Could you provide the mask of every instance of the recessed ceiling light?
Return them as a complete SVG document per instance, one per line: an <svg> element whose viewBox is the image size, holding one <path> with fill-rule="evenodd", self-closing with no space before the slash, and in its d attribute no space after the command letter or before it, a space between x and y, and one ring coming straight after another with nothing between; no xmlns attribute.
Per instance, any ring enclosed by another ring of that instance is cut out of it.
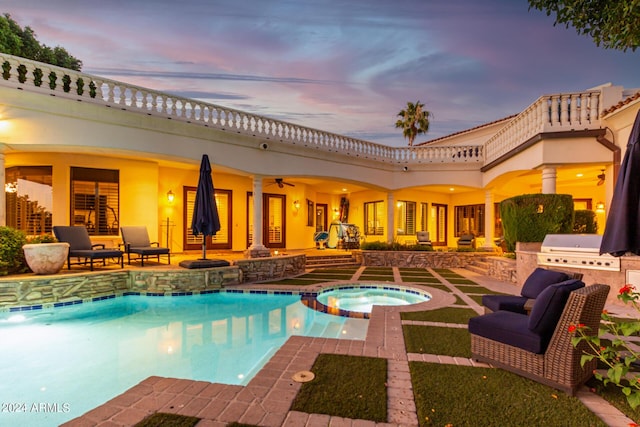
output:
<svg viewBox="0 0 640 427"><path fill-rule="evenodd" d="M452 186L451 188L450 186L449 191L451 191L451 192L455 190Z"/></svg>
<svg viewBox="0 0 640 427"><path fill-rule="evenodd" d="M343 193L344 192L347 192L347 188L342 188Z"/></svg>
<svg viewBox="0 0 640 427"><path fill-rule="evenodd" d="M578 173L577 172L576 177L583 177L583 173Z"/></svg>

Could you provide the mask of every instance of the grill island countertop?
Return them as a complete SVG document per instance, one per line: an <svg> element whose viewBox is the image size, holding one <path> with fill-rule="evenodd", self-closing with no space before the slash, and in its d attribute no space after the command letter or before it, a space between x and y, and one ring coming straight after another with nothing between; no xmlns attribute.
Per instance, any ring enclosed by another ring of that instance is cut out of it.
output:
<svg viewBox="0 0 640 427"><path fill-rule="evenodd" d="M592 234L547 234L542 243L541 250L537 255L538 265L542 266L580 268L597 270L620 271L620 259L607 254L600 255L599 252L602 235Z"/></svg>

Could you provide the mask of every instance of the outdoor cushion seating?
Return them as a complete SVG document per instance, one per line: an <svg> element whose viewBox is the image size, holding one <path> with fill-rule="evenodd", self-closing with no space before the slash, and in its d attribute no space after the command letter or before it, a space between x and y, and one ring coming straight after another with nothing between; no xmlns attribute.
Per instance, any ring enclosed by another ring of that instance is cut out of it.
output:
<svg viewBox="0 0 640 427"><path fill-rule="evenodd" d="M167 256L167 263L170 264L170 249L165 247L160 247L158 242L150 242L150 240L146 226L121 226L121 233L124 245L125 251L127 255L128 264L131 264L131 254L139 255L134 260L140 260L142 266L144 266L145 259L149 260L149 257L157 257L158 262L160 262L160 256Z"/></svg>
<svg viewBox="0 0 640 427"><path fill-rule="evenodd" d="M432 241L431 243L429 232L427 231L417 231L416 235L417 239L417 244L420 245L432 246Z"/></svg>
<svg viewBox="0 0 640 427"><path fill-rule="evenodd" d="M537 267L524 282L520 295L484 295L482 298L482 304L485 308L485 313L494 312L500 310L510 311L524 314L530 311L533 302L544 289L553 284L561 282L570 279L581 279L583 275L580 273L572 273L545 269Z"/></svg>
<svg viewBox="0 0 640 427"><path fill-rule="evenodd" d="M475 236L472 234L464 234L462 235L461 235L457 242L457 247L460 248L474 248L475 242Z"/></svg>
<svg viewBox="0 0 640 427"><path fill-rule="evenodd" d="M569 326L583 324L588 327L586 334L596 334L599 328L600 318L610 286L599 284L585 286L579 279L571 279L564 282L552 285L545 289L536 300L530 316L523 314L505 311L493 312L470 319L468 325L471 338L471 348L472 358L551 386L573 395L579 386L590 378L597 363L596 359L581 365L581 357L588 348L583 341L575 349L571 342L573 335L569 330Z"/></svg>
<svg viewBox="0 0 640 427"><path fill-rule="evenodd" d="M123 252L117 249L107 249L104 244L92 244L86 227L82 226L54 226L53 231L57 240L61 242L65 242L69 244L69 251L67 259L68 270L72 264L71 259L76 257L77 261L74 265L80 264L85 265L89 262L90 270L93 271L94 260L102 260L105 266L107 259L117 259L122 269L124 267L123 262Z"/></svg>

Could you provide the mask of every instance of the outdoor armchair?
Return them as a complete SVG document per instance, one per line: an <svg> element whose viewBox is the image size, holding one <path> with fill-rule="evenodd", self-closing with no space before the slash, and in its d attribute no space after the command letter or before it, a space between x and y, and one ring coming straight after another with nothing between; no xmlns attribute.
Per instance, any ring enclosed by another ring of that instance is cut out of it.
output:
<svg viewBox="0 0 640 427"><path fill-rule="evenodd" d="M429 232L427 231L417 231L416 235L417 239L417 244L419 245L432 246L432 241L431 243Z"/></svg>
<svg viewBox="0 0 640 427"><path fill-rule="evenodd" d="M537 267L524 282L520 295L501 295L491 294L482 296L482 303L487 313L503 310L524 314L530 312L535 300L541 292L549 286L570 279L582 279L583 274L572 272L565 272Z"/></svg>
<svg viewBox="0 0 640 427"><path fill-rule="evenodd" d="M570 331L570 326L581 324L587 326L585 334L594 335L598 333L601 315L609 290L609 286L601 284L586 286L579 280L572 279L562 283L552 285L545 289L536 300L531 315L502 311L495 312L471 318L468 325L471 338L471 353L474 360L487 363L493 366L507 370L574 395L578 388L592 376L597 364L597 357L581 366L582 357L588 349L588 345L584 340L574 347L572 343L573 335Z"/></svg>
<svg viewBox="0 0 640 427"><path fill-rule="evenodd" d="M149 260L149 257L157 257L158 262L160 262L160 256L167 256L167 263L170 264L170 249L165 247L160 247L158 242L150 242L150 240L146 226L121 226L121 233L127 258L129 265L131 262L131 254L134 254L138 256L134 260L140 260L142 266L144 266L145 259Z"/></svg>
<svg viewBox="0 0 640 427"><path fill-rule="evenodd" d="M69 251L67 259L67 265L70 270L72 264L71 259L76 258L74 265L80 264L85 265L89 262L90 270L93 271L94 260L102 260L105 266L107 259L117 259L122 269L124 267L123 262L123 252L117 249L107 249L104 244L92 244L86 227L82 226L54 226L53 231L57 240L61 242L65 242L69 244Z"/></svg>
<svg viewBox="0 0 640 427"><path fill-rule="evenodd" d="M472 234L465 234L461 235L457 242L457 247L460 248L466 248L473 249L475 246L475 236Z"/></svg>

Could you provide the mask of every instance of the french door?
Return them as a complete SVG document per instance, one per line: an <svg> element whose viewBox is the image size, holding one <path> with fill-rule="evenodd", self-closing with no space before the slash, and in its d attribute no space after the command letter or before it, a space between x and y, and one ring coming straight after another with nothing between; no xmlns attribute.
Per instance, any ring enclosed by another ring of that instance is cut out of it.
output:
<svg viewBox="0 0 640 427"><path fill-rule="evenodd" d="M269 194L265 193L263 196L263 205L262 228L263 233L262 242L265 247L272 248L286 248L286 215L285 211L286 201L286 196L278 194ZM253 196L251 192L247 192L247 246L249 247L253 242Z"/></svg>
<svg viewBox="0 0 640 427"><path fill-rule="evenodd" d="M207 249L232 249L232 190L227 190L215 189L215 200L220 220L221 229L217 232L215 236L207 237L206 244ZM183 233L184 239L183 244L184 250L190 250L202 248L203 235L194 235L191 229L191 225L194 209L196 191L196 187L188 187L184 186L183 194L185 202L183 216L184 220Z"/></svg>

